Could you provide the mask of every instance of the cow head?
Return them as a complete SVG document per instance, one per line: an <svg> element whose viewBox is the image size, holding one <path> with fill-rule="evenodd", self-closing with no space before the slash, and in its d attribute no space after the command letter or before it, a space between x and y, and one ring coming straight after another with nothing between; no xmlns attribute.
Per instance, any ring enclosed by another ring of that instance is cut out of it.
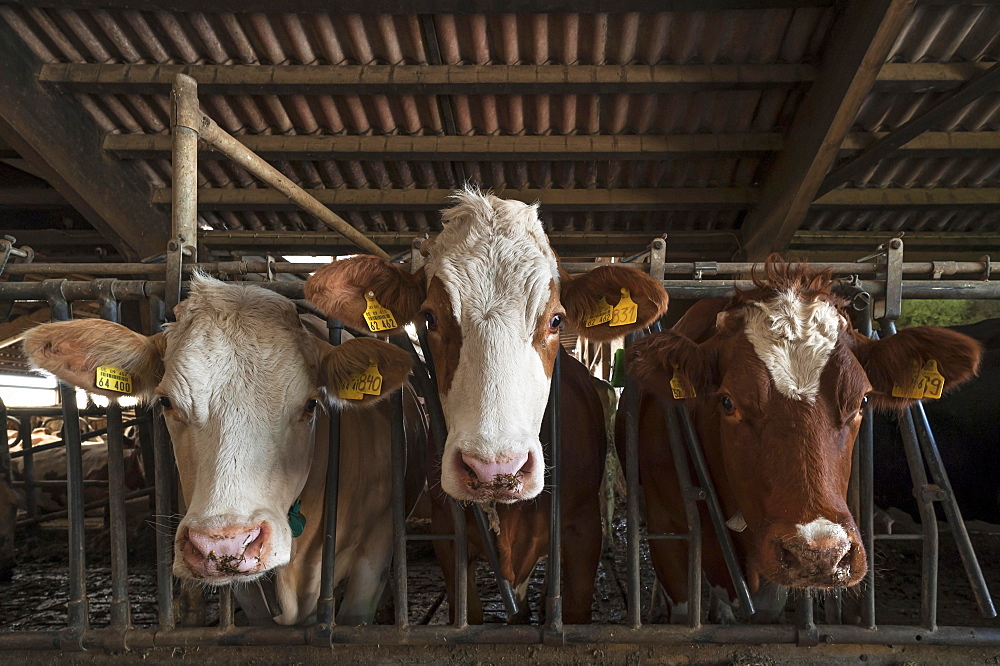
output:
<svg viewBox="0 0 1000 666"><path fill-rule="evenodd" d="M442 463L442 489L459 500L512 502L536 497L544 484L544 462L539 437L563 320L582 336L602 341L648 325L666 311L667 297L660 283L629 267L607 266L582 275L561 274L534 206L468 190L455 193L456 204L443 212L444 229L431 243L425 243L426 266L415 275L378 258L364 256L338 261L316 272L308 281L305 295L328 314L356 327L365 328L366 294L392 312L399 327L418 318L425 322L448 432ZM637 307L632 317L596 324L590 319L600 304L623 305L623 288Z"/></svg>
<svg viewBox="0 0 1000 666"><path fill-rule="evenodd" d="M24 344L32 363L57 375L63 381L113 398L122 394L97 387L94 374L99 366L119 367L132 378L131 394L156 401L162 409L173 444L187 511L175 536L174 574L216 585L252 579L289 562L293 546L288 513L305 484L312 459L313 429L321 403L366 407L402 385L411 369L408 354L384 342L371 339L351 340L336 348L310 335L301 325L292 302L262 288L197 276L192 280L190 297L175 309L176 323L168 324L164 332L148 338L117 324L100 320L81 320L41 325L27 333ZM351 375L365 372L374 360L382 377L381 395L347 401L336 396Z"/></svg>
<svg viewBox="0 0 1000 666"><path fill-rule="evenodd" d="M749 541L748 573L752 584L762 576L774 582L795 587L841 588L859 583L867 569L864 549L846 501L853 446L867 401L877 408L898 408L913 403L913 399L893 397L894 386L909 386L916 367L934 359L948 389L957 386L977 372L980 346L971 338L937 327L915 327L876 342L853 332L841 311L841 302L832 294L830 274L792 267L771 259L755 289L737 294L716 318L716 331L698 344L675 329L647 337L630 348L626 366L642 388L670 399L669 381L675 376L696 393L695 413L705 448L718 447L726 478L715 480L735 502L744 520Z"/></svg>

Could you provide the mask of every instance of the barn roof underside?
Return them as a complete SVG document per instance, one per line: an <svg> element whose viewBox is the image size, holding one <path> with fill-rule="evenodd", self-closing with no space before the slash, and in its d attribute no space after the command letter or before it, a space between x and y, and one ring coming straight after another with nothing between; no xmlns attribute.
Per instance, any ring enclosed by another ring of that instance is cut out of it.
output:
<svg viewBox="0 0 1000 666"><path fill-rule="evenodd" d="M198 79L203 110L354 226L391 251L403 251L414 236L437 231L448 191L468 180L507 196L541 202L542 215L559 251L580 255L640 253L653 237L668 233L668 258L721 260L787 249L817 257L860 255L895 233L906 232L913 250L943 258L967 258L1000 249L1000 80L1000 5L987 2L816 1L733 2L531 1L416 2L413 14L395 14L388 0L339 2L342 13L330 13L319 0L285 2L291 14L269 11L283 3L216 1L209 12L189 1L74 0L0 4L0 119L3 227L51 260L138 259L162 252L170 231L170 81L182 70ZM313 234L330 231L235 164L205 150L199 165L199 217L203 247L217 256L330 250Z"/></svg>

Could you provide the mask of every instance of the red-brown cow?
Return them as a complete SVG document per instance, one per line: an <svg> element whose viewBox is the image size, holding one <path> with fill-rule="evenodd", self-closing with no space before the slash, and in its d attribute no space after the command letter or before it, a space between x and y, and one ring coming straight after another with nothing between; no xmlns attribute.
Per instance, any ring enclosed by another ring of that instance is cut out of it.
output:
<svg viewBox="0 0 1000 666"><path fill-rule="evenodd" d="M696 396L687 400L731 529L753 593L766 581L799 589L849 587L861 581L867 570L865 551L846 500L853 445L867 400L879 409L898 409L914 401L893 395L910 386L917 369L934 360L948 390L976 374L981 349L973 339L939 327L916 327L875 342L852 331L842 310L845 304L831 292L831 274L770 259L754 289L737 293L730 301L700 301L673 329L642 339L629 349L626 366L644 392L640 404L640 480L644 488L649 531L676 532L687 530L659 399L672 400L669 382L677 375ZM656 572L674 604L674 622L686 615L687 547L675 542L653 541L650 547ZM704 567L709 582L733 592L716 538L703 510ZM625 441L619 428L619 448Z"/></svg>
<svg viewBox="0 0 1000 666"><path fill-rule="evenodd" d="M539 436L563 317L584 337L607 340L649 324L663 313L668 301L660 283L629 267L607 266L573 277L561 273L537 215L537 207L468 190L455 194L456 205L444 212L445 228L433 242L425 244L426 266L414 275L375 257L357 257L326 266L307 282L306 293L321 309L355 327L367 326L363 313L394 316L388 333L419 316L425 320L448 433L442 461L430 467L435 530L452 531L450 513L445 510L444 492L459 500L494 503L499 519L499 552L503 574L512 583L522 600L532 569L548 548L549 501L543 490L545 461ZM585 368L562 351L563 479L561 502L566 561L564 569L565 620L570 623L588 622L601 542L599 490L605 445L603 409ZM451 595L453 558L450 544L435 541ZM470 622L482 620L474 585L470 585ZM470 522L470 555L483 548Z"/></svg>

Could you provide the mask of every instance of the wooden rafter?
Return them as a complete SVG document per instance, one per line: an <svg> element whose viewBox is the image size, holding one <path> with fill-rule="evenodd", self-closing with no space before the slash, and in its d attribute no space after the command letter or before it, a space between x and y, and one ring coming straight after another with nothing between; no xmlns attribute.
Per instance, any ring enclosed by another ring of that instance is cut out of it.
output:
<svg viewBox="0 0 1000 666"><path fill-rule="evenodd" d="M497 191L497 195L530 203L540 202L545 211L592 211L715 210L745 210L757 200L754 188L681 188L651 189L507 189ZM307 191L322 203L338 211L439 210L447 206L453 190L447 189L312 189ZM297 207L278 191L260 188L237 189L223 188L201 188L198 193L198 205L200 210L293 210ZM164 205L171 202L171 189L163 188L154 191L152 203Z"/></svg>
<svg viewBox="0 0 1000 666"><path fill-rule="evenodd" d="M822 74L803 100L788 132L784 149L778 156L766 177L758 203L745 220L742 228L745 255L752 260L761 259L771 252L785 248L800 225L823 179L833 162L863 102L868 95L887 56L913 6L914 0L851 0L838 18L825 47L820 70Z"/></svg>
<svg viewBox="0 0 1000 666"><path fill-rule="evenodd" d="M149 205L148 196L150 186L134 168L127 164L104 159L101 150L102 134L91 117L79 106L73 97L40 85L36 78L39 62L5 20L0 22L0 138L35 167L62 197L111 240L125 256L137 259L163 251L169 231L169 219L162 211Z"/></svg>
<svg viewBox="0 0 1000 666"><path fill-rule="evenodd" d="M883 159L889 156L902 146L918 137L923 133L959 111L986 93L993 92L1000 88L1000 64L994 64L991 68L946 96L931 108L887 134L855 156L835 168L823 181L816 195L821 196L877 165Z"/></svg>

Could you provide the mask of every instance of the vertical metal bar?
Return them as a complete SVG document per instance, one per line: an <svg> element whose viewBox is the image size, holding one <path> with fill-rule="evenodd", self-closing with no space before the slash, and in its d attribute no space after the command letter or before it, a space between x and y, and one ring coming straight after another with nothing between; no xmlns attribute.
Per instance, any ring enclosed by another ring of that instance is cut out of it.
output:
<svg viewBox="0 0 1000 666"><path fill-rule="evenodd" d="M722 552L728 570L740 601L751 615L756 611L739 563L732 540L725 521L708 465L703 453L696 431L686 410L677 410L689 452L701 485L706 494L706 503Z"/></svg>
<svg viewBox="0 0 1000 666"><path fill-rule="evenodd" d="M641 626L640 536L639 529L640 512L639 507L638 417L638 388L633 378L627 374L624 392L625 400L626 455L625 468L627 488L626 509L627 531L627 625L636 629ZM625 339L625 351L636 340L636 333L629 333Z"/></svg>
<svg viewBox="0 0 1000 666"><path fill-rule="evenodd" d="M69 583L68 620L70 636L78 641L89 627L89 610L86 592L86 572L82 451L75 388L60 382L59 391L63 409L63 437L66 448L67 478L67 513L69 525ZM70 307L62 292L64 280L47 280L42 284L50 307L52 321L65 321L71 318Z"/></svg>
<svg viewBox="0 0 1000 666"><path fill-rule="evenodd" d="M157 408L147 407L145 409L152 425L154 476L155 480L154 501L157 520L164 524L170 524L173 513L173 479L175 465L170 438L162 415ZM160 527L156 533L158 622L160 629L173 629L175 625L173 606L173 591L174 584L172 570L174 536L168 528ZM149 299L149 308L151 332L156 333L161 330L164 316L164 301L154 297Z"/></svg>
<svg viewBox="0 0 1000 666"><path fill-rule="evenodd" d="M685 515L688 526L687 540L688 544L688 623L691 628L700 627L702 600L702 547L701 522L697 501L707 496L703 489L694 486L691 475L688 456L683 443L683 436L679 423L678 411L686 408L682 405L665 401L661 404L667 425L669 444L685 508Z"/></svg>
<svg viewBox="0 0 1000 666"><path fill-rule="evenodd" d="M197 180L198 132L200 115L196 79L180 73L176 78L172 88L172 234L167 248L166 297L168 311L172 311L180 300L183 264L185 255L193 262L197 262Z"/></svg>
<svg viewBox="0 0 1000 666"><path fill-rule="evenodd" d="M109 494L108 498L110 519L109 534L111 557L111 585L110 624L113 629L124 630L130 625L130 611L128 595L125 490L124 453L124 431L121 408L116 399L107 406L108 472ZM95 280L94 288L99 300L100 315L103 319L117 323L119 319L118 303L113 292L116 279Z"/></svg>
<svg viewBox="0 0 1000 666"><path fill-rule="evenodd" d="M940 500L949 524L971 587L981 614L986 617L996 617L997 613L965 525L931 428L922 404L918 402L910 408L911 415L914 421L917 437L933 480L940 488L941 495Z"/></svg>
<svg viewBox="0 0 1000 666"><path fill-rule="evenodd" d="M322 633L334 625L335 617L335 601L334 596L335 580L336 543L339 491L339 476L341 433L341 423L340 412L336 409L331 409L328 415L329 423L327 476L326 481L325 529L321 575L321 586L317 609L318 630ZM327 322L329 344L336 346L341 344L343 329L342 323L330 317Z"/></svg>
<svg viewBox="0 0 1000 666"><path fill-rule="evenodd" d="M219 629L224 632L230 630L235 626L234 621L234 595L232 585L227 585L219 588Z"/></svg>
<svg viewBox="0 0 1000 666"><path fill-rule="evenodd" d="M393 565L393 586L396 628L403 629L408 625L407 555L405 496L406 446L404 424L403 394L401 389L393 392L390 398L391 440L391 462L393 537L394 542Z"/></svg>
<svg viewBox="0 0 1000 666"><path fill-rule="evenodd" d="M466 516L464 507L455 501L450 501L454 534L453 538L455 562L454 599L454 626L462 628L468 626L468 549ZM428 343L426 326L421 323L417 325L418 338L424 357L425 366L432 389L425 396L428 406L432 428L439 456L443 451L447 437L447 430L437 388L437 383L432 354ZM498 585L504 580L498 569L496 572ZM490 534L487 524L486 537Z"/></svg>
<svg viewBox="0 0 1000 666"><path fill-rule="evenodd" d="M546 621L550 632L561 632L563 627L562 578L561 500L562 476L561 447L561 392L560 388L561 376L561 358L563 351L560 345L553 367L548 407L549 411L549 457L547 468L549 475L548 485L550 489L551 497L549 556L546 572L547 593L546 600Z"/></svg>
<svg viewBox="0 0 1000 666"><path fill-rule="evenodd" d="M818 633L814 618L813 590L809 589L800 590L795 606L796 610L797 640L797 645L804 647L811 647L818 645Z"/></svg>
<svg viewBox="0 0 1000 666"><path fill-rule="evenodd" d="M861 613L862 626L871 629L876 628L875 601L875 577L874 554L875 543L874 532L874 493L873 412L871 407L865 407L856 445L858 464L859 526L867 560L867 571L865 582L860 591ZM858 332L868 337L872 336L871 308L869 302L865 299L866 306L856 314Z"/></svg>
<svg viewBox="0 0 1000 666"><path fill-rule="evenodd" d="M21 440L23 452L23 478L25 486L27 515L32 518L37 517L37 499L35 493L35 483L34 456L32 448L32 417L26 414L21 416L21 420L19 424L19 436Z"/></svg>

